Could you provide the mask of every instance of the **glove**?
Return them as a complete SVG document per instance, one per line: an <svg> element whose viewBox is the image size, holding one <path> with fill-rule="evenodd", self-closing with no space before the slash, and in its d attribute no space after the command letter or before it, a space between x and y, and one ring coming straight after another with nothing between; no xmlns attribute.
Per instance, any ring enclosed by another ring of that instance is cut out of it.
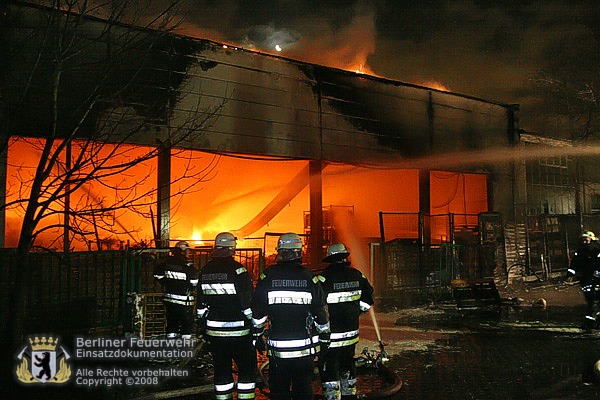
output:
<svg viewBox="0 0 600 400"><path fill-rule="evenodd" d="M259 353L259 354L264 355L266 351L266 346L265 341L262 334L261 336L256 336L253 340L253 344L255 348Z"/></svg>

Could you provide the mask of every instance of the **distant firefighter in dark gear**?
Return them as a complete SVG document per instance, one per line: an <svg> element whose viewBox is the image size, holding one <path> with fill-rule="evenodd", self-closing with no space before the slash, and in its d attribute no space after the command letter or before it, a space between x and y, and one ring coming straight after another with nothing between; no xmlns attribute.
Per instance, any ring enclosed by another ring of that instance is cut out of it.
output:
<svg viewBox="0 0 600 400"><path fill-rule="evenodd" d="M257 342L260 343L267 319L270 323L267 341L269 361L269 383L271 400L281 400L285 399L304 400L313 399L312 382L315 355L320 351L325 351L329 343L329 321L325 296L318 280L309 269L302 266L302 240L298 234L288 233L278 237L276 264L267 268L258 281L252 304L253 318Z"/></svg>
<svg viewBox="0 0 600 400"><path fill-rule="evenodd" d="M600 246L597 238L593 232L589 231L584 231L581 236L581 243L574 255L567 273L567 278L575 277L578 281L587 303L587 309L585 317L585 329L597 329L600 310Z"/></svg>
<svg viewBox="0 0 600 400"><path fill-rule="evenodd" d="M154 273L154 278L158 280L162 285L164 291L163 302L165 307L167 324L166 328L167 334L167 338L174 338L180 335L185 339L191 339L193 327L194 319L195 293L198 282L198 272L188 260L190 247L187 241L179 241L171 250L171 255L168 256L165 261L157 266Z"/></svg>
<svg viewBox="0 0 600 400"><path fill-rule="evenodd" d="M223 231L216 236L214 249L210 261L201 269L197 312L213 358L214 370L214 388L216 400L232 399L236 388L232 370L232 360L236 364L238 372L237 399L254 399L257 368L256 352L252 340L252 312L250 306L253 293L252 281L245 267L233 258L237 243L234 234Z"/></svg>
<svg viewBox="0 0 600 400"><path fill-rule="evenodd" d="M331 264L318 276L326 296L329 313L331 332L331 341L329 350L319 362L319 366L324 400L339 400L342 395L356 396L356 369L354 359L356 344L359 340L359 315L368 310L374 303L373 288L365 276L357 269L353 268L347 260L350 253L343 243L335 243L328 246L327 255L323 261Z"/></svg>

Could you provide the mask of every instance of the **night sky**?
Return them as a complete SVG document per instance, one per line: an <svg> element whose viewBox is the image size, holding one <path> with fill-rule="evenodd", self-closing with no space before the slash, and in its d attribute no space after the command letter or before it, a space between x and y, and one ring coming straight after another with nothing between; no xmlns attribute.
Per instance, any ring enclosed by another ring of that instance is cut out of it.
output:
<svg viewBox="0 0 600 400"><path fill-rule="evenodd" d="M364 72L395 80L437 88L503 103L521 105L521 128L549 136L558 136L560 132L555 125L548 123L542 114L549 109L542 104L540 91L535 89L532 78L541 73L583 85L600 79L600 2L595 0L551 1L443 1L439 0L397 1L282 0L278 1L250 0L188 0L183 33L254 49L308 62L352 70L360 69ZM277 43L283 48L279 54L273 49Z"/></svg>

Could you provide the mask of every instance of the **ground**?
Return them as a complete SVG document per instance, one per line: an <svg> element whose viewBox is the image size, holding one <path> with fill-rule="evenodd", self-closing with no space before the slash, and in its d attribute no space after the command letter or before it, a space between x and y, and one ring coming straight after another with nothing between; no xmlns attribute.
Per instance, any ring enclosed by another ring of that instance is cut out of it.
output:
<svg viewBox="0 0 600 400"><path fill-rule="evenodd" d="M577 285L558 282L535 282L498 288L504 305L496 312L458 311L454 303L429 304L407 309L387 308L387 312L365 313L361 318L361 338L357 348L357 354L363 351L377 352L381 340L389 357L387 366L403 380L403 388L391 398L395 400L510 399L565 399L600 400L600 390L592 366L600 357L600 333L583 331L580 327L585 307L582 295ZM14 396L5 391L7 398L32 398L36 397L68 399L154 399L158 398L213 399L211 379L212 369L210 356L202 346L194 360L138 361L137 365L157 369L173 366L189 370L189 377L164 380L160 385L134 388L119 387L91 389L76 389L70 386L47 388L22 388L21 393Z"/></svg>

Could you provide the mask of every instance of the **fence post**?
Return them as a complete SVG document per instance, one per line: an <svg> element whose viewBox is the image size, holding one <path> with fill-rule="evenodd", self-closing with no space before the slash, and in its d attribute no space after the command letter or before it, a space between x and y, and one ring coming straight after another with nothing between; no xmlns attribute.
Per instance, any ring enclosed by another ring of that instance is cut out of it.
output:
<svg viewBox="0 0 600 400"><path fill-rule="evenodd" d="M449 243L451 244L455 244L455 215L454 213L450 213L448 214L449 218Z"/></svg>
<svg viewBox="0 0 600 400"><path fill-rule="evenodd" d="M380 240L382 244L385 243L385 232L383 216L383 212L380 211L379 213L379 217L380 235Z"/></svg>

